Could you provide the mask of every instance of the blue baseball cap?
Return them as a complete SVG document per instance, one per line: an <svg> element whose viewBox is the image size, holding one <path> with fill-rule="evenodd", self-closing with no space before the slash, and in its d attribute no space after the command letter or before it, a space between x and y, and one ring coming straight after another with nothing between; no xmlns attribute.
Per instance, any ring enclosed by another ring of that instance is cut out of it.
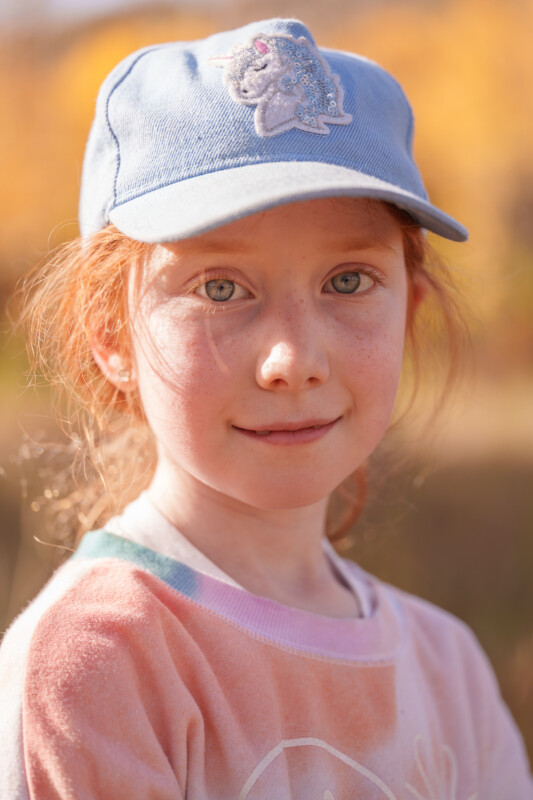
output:
<svg viewBox="0 0 533 800"><path fill-rule="evenodd" d="M84 162L80 203L80 230L85 237L112 223L133 240L156 243L191 237L251 214L288 202L334 196L367 197L386 201L408 211L418 225L451 240L464 241L469 234L461 224L430 203L412 154L414 123L410 106L398 82L374 62L355 54L317 47L308 29L297 20L271 19L191 42L169 43L141 49L118 64L101 86Z"/></svg>

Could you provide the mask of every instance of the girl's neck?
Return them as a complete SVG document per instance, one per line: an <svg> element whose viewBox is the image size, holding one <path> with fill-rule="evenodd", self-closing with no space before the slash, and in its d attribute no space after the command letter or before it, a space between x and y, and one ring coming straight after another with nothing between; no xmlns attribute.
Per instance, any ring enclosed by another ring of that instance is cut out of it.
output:
<svg viewBox="0 0 533 800"><path fill-rule="evenodd" d="M160 465L148 491L150 498L163 515L207 557L245 589L253 593L293 607L333 617L355 616L358 611L355 596L335 571L323 548L327 498L311 506L293 509L257 509L219 493L189 475Z"/></svg>

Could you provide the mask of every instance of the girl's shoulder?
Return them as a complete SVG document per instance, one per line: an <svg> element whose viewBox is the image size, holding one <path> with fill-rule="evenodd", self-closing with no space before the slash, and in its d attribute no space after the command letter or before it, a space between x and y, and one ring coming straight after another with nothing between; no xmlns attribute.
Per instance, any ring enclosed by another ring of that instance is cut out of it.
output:
<svg viewBox="0 0 533 800"><path fill-rule="evenodd" d="M79 742L91 742L90 751L112 771L114 760L109 758L104 731L106 725L116 725L115 739L142 741L151 735L146 709L152 709L152 694L159 692L164 706L169 692L168 661L169 641L167 620L171 616L174 641L179 637L178 616L169 614L164 585L135 564L119 558L88 558L77 555L58 568L41 592L22 612L7 631L0 647L0 747L5 763L0 773L0 796L29 799L27 780L28 764L32 759L47 759L54 750L65 755L66 775L78 774L83 784L85 766L79 762ZM176 669L172 673L172 698L179 700L186 725L191 713L189 696ZM105 781L111 781L112 774L106 774ZM28 755L29 742L34 751ZM179 653L179 643L172 651Z"/></svg>
<svg viewBox="0 0 533 800"><path fill-rule="evenodd" d="M89 558L79 552L72 557L55 571L45 586L13 622L4 637L0 650L0 665L4 661L7 651L23 652L27 647L35 649L38 640L45 648L56 647L56 662L62 645L72 647L77 637L77 649L81 650L84 643L88 644L92 637L113 633L117 635L130 629L139 629L149 625L160 603L157 599L161 593L161 582L153 580L151 574L134 563L114 556Z"/></svg>
<svg viewBox="0 0 533 800"><path fill-rule="evenodd" d="M492 667L476 635L468 623L444 608L426 599L391 584L372 575L353 562L342 559L348 572L352 574L359 582L368 585L373 605L384 607L388 602L395 610L398 622L402 632L403 649L407 651L414 648L418 658L432 659L437 663L445 664L448 671L456 669L466 673L472 672L476 674L480 671L492 674Z"/></svg>
<svg viewBox="0 0 533 800"><path fill-rule="evenodd" d="M478 748L486 762L485 772L491 773L491 797L508 797L509 788L515 779L520 787L513 796L530 798L532 787L524 741L502 696L496 675L486 653L472 628L457 616L427 600L371 576L354 563L346 562L347 569L357 574L360 580L366 577L381 598L387 597L397 613L403 633L403 644L396 663L398 685L413 697L424 697L426 703L438 708L441 719L450 721L456 713L462 718L463 724L469 725L479 738Z"/></svg>
<svg viewBox="0 0 533 800"><path fill-rule="evenodd" d="M467 642L478 641L467 623L451 612L436 604L409 591L394 585L370 573L354 561L336 556L336 564L341 566L344 575L349 576L350 583L357 586L364 599L364 605L374 614L382 606L389 602L395 609L406 638L428 637L438 643L445 644L447 640L456 639Z"/></svg>
<svg viewBox="0 0 533 800"><path fill-rule="evenodd" d="M118 638L127 631L145 624L151 613L149 606L152 595L150 591L142 591L142 574L123 562L71 558L54 572L46 585L13 622L5 634L0 647L0 694L5 688L9 694L24 675L33 668L42 676L54 670L57 675L75 672L77 659L86 663L89 654L102 652L112 637Z"/></svg>

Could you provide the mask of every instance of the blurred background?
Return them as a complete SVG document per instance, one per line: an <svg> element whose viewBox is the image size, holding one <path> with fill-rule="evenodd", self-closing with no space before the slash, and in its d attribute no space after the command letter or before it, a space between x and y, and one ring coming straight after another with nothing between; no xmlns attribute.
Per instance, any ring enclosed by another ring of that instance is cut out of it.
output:
<svg viewBox="0 0 533 800"><path fill-rule="evenodd" d="M468 226L472 237L467 245L433 242L460 276L469 302L475 360L462 392L456 394L430 433L402 428L390 445L402 456L410 440L408 467L375 485L368 508L344 554L384 579L447 608L472 626L494 665L504 697L520 726L533 761L533 92L533 0L267 0L189 0L155 3L126 0L4 0L0 6L0 160L3 191L0 196L0 289L3 347L0 353L0 623L2 630L41 586L57 562L56 550L34 540L54 538L44 527L43 504L59 493L43 442L57 439L48 391L28 388L23 341L8 319L17 312L11 299L17 280L54 246L77 235L76 212L82 157L99 84L110 69L131 50L160 41L188 39L274 15L297 16L310 25L321 45L356 51L380 62L401 81L414 107L417 121L416 155L433 201Z"/></svg>

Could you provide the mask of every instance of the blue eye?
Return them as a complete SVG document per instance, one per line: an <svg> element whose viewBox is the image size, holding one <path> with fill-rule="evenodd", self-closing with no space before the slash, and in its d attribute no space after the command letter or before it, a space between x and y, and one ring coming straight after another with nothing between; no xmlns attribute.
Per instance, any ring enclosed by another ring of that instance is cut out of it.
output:
<svg viewBox="0 0 533 800"><path fill-rule="evenodd" d="M233 302L250 297L250 292L237 282L227 278L219 277L207 281L198 285L194 288L193 293L199 295L207 301L218 303L225 303L229 301Z"/></svg>
<svg viewBox="0 0 533 800"><path fill-rule="evenodd" d="M224 302L230 299L233 295L235 291L235 284L233 281L222 279L215 279L205 283L205 292L207 297L212 300L218 302Z"/></svg>
<svg viewBox="0 0 533 800"><path fill-rule="evenodd" d="M331 284L337 292L345 294L352 294L358 289L361 283L361 275L357 272L345 272L335 275L331 280Z"/></svg>

